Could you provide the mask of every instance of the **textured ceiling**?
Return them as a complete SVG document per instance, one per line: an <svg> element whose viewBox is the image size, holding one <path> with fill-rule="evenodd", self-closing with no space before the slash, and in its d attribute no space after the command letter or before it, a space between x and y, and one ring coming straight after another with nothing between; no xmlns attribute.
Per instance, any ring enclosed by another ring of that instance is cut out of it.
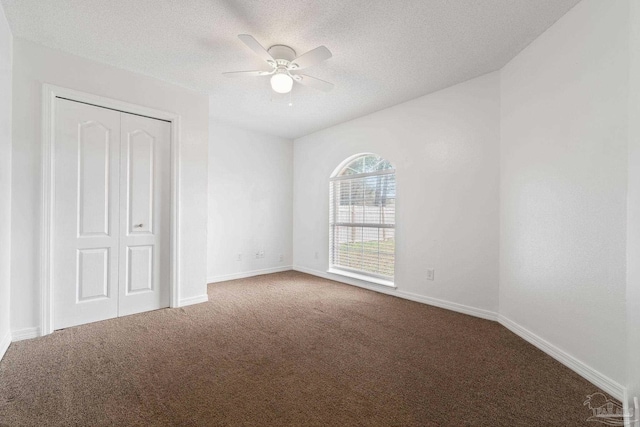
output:
<svg viewBox="0 0 640 427"><path fill-rule="evenodd" d="M578 0L300 0L13 0L2 0L14 36L181 85L210 95L210 115L218 120L261 132L293 138L441 89L500 68L573 6ZM236 36L242 33L251 34L266 47L275 44L288 44L300 54L323 44L332 51L334 57L319 65L306 69L304 73L335 83L333 92L324 93L296 84L293 91L293 106L272 101L268 77L224 78L221 72L259 69L266 66Z"/></svg>

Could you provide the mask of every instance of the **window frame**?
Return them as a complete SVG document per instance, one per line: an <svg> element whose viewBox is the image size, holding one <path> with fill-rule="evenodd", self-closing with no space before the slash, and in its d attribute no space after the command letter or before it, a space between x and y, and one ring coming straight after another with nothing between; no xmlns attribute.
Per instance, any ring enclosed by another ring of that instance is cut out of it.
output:
<svg viewBox="0 0 640 427"><path fill-rule="evenodd" d="M335 206L338 195L335 194L335 182L361 179L373 176L378 176L393 175L395 181L396 168L384 158L374 153L362 153L351 157L342 162L329 179L330 194L329 201L330 205L329 214L329 268L327 272L332 274L336 274L355 279L395 288L395 256L396 252L395 245L393 250L394 276L388 276L355 268L334 264L335 256L335 251L336 231L338 227L359 227L364 230L366 228L379 230L384 228L389 229L394 231L394 241L396 237L395 205L396 199L396 190L394 190L394 219L393 224L372 223L365 221L361 223L337 222L339 213ZM390 164L391 168L353 174L344 174L342 173L354 163L361 159L371 156L374 156Z"/></svg>

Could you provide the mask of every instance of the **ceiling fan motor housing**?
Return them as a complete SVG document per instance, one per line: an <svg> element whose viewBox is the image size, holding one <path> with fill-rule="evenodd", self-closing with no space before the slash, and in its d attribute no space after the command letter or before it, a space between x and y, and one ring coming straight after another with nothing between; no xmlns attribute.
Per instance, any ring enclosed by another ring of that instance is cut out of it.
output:
<svg viewBox="0 0 640 427"><path fill-rule="evenodd" d="M296 58L296 54L295 50L288 46L284 45L273 45L268 49L268 53L274 58L279 65L285 65L292 61L292 60ZM280 63L280 59L286 61L286 63Z"/></svg>

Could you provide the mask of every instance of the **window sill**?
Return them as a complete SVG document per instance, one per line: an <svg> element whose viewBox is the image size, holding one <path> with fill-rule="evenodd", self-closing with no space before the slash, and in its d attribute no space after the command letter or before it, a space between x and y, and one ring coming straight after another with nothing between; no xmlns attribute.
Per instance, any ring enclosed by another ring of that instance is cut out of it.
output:
<svg viewBox="0 0 640 427"><path fill-rule="evenodd" d="M342 270L335 268L330 268L327 273L339 275L346 277L363 281L392 288L396 288L394 282L387 280L379 278L353 272Z"/></svg>

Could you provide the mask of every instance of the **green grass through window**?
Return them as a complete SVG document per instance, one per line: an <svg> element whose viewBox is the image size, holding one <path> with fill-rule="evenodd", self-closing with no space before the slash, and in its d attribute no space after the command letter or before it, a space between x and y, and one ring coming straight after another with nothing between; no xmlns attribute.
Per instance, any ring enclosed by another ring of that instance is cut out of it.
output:
<svg viewBox="0 0 640 427"><path fill-rule="evenodd" d="M395 239L392 238L379 241L352 242L340 244L336 255L336 264L341 266L372 273L390 277L394 277Z"/></svg>

